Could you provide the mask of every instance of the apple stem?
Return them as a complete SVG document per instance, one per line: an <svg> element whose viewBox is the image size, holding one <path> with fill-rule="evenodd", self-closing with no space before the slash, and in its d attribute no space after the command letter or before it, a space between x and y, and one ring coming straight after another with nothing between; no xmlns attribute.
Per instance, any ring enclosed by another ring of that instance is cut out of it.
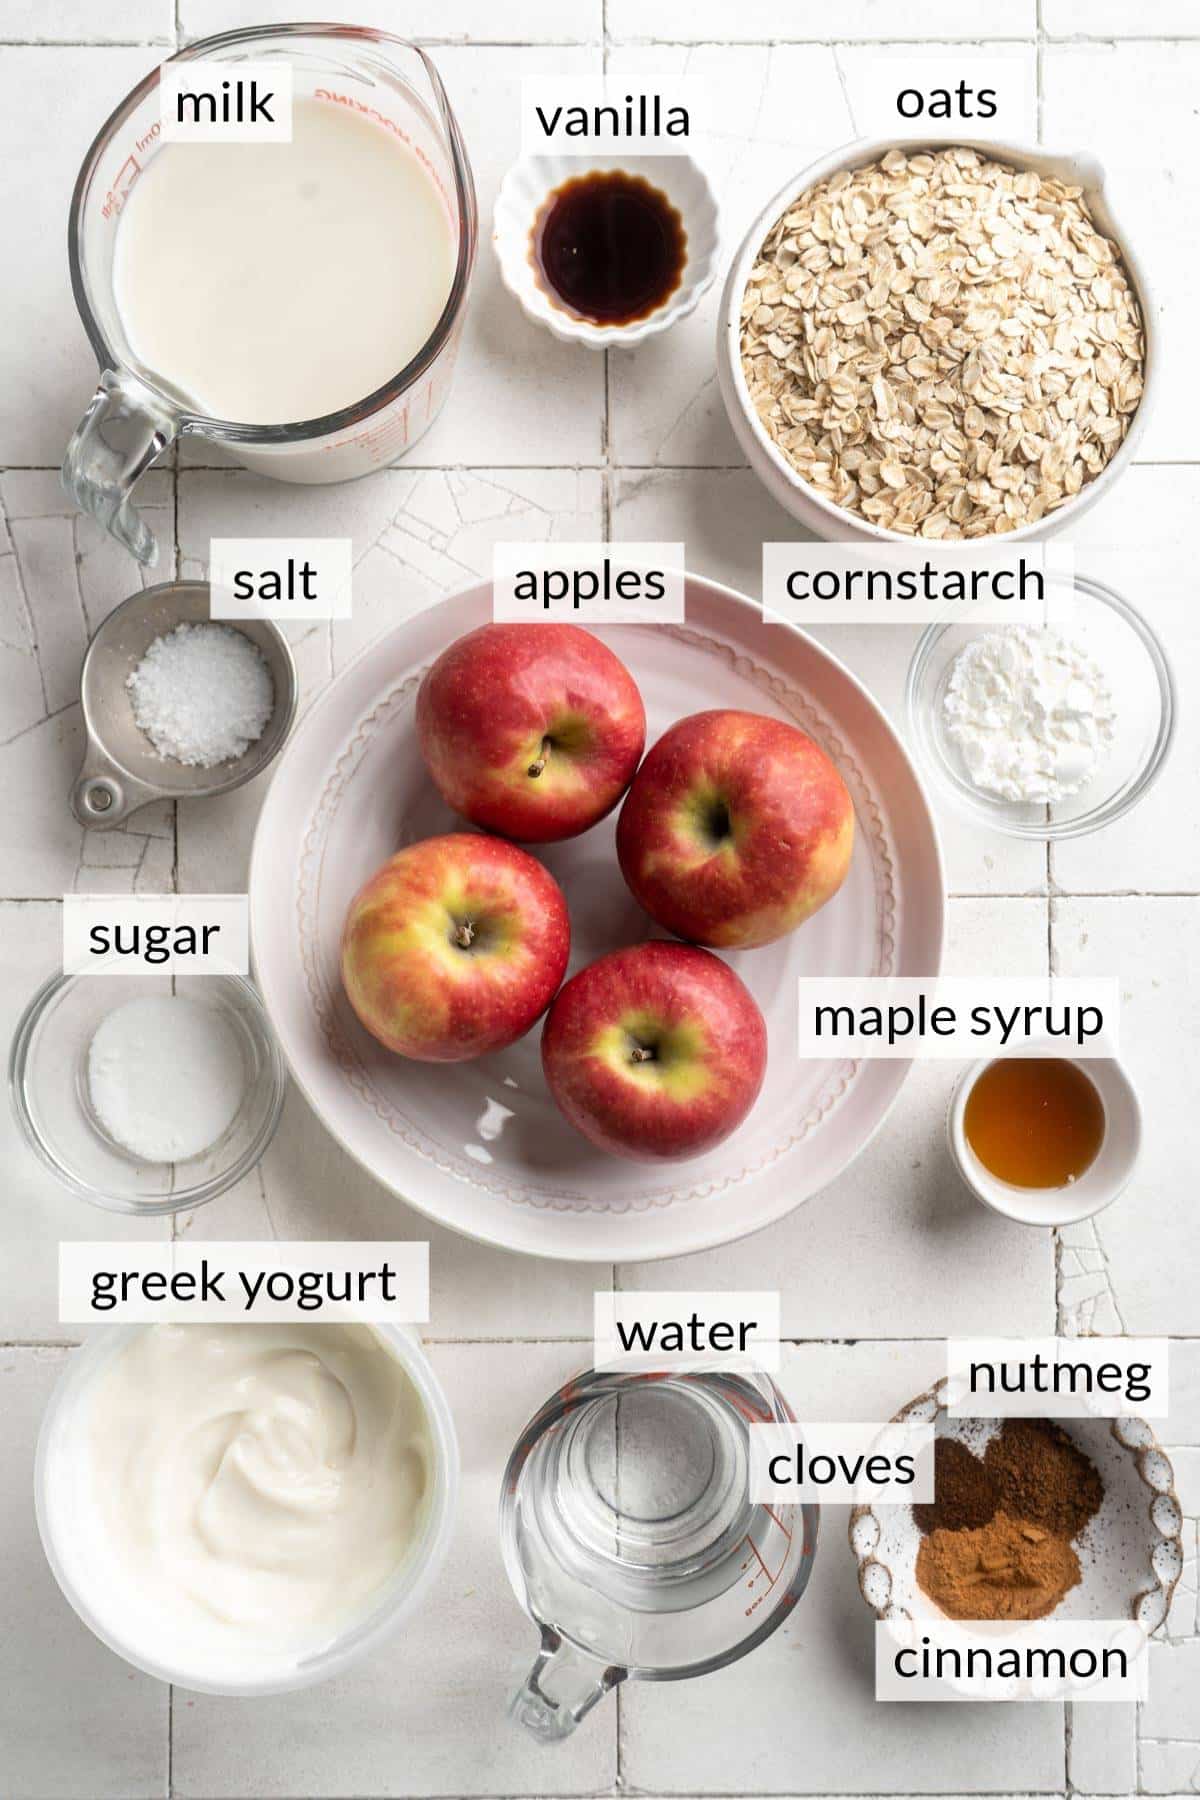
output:
<svg viewBox="0 0 1200 1800"><path fill-rule="evenodd" d="M470 948L475 935L475 926L469 921L465 921L458 924L454 933L454 941L456 945L464 950Z"/></svg>
<svg viewBox="0 0 1200 1800"><path fill-rule="evenodd" d="M541 744L539 757L527 769L528 776L532 778L538 778L544 770L551 754L552 745L550 737L543 737Z"/></svg>
<svg viewBox="0 0 1200 1800"><path fill-rule="evenodd" d="M655 1053L653 1049L643 1046L636 1046L631 1053L631 1060L636 1063L640 1063L654 1059Z"/></svg>

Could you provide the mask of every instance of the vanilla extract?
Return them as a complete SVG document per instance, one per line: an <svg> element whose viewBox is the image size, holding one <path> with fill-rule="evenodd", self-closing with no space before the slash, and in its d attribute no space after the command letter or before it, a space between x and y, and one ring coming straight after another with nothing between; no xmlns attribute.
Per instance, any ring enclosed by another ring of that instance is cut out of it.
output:
<svg viewBox="0 0 1200 1800"><path fill-rule="evenodd" d="M549 194L533 223L529 257L544 289L556 305L575 317L599 325L625 325L646 317L659 308L679 287L687 259L687 239L682 217L666 195L642 177L617 170L596 170L569 180Z"/></svg>

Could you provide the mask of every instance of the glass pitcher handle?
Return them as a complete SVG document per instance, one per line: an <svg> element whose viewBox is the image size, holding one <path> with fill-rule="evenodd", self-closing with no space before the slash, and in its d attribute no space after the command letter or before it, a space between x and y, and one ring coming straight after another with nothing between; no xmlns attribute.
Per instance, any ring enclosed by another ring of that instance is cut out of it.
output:
<svg viewBox="0 0 1200 1800"><path fill-rule="evenodd" d="M626 1677L626 1668L607 1665L568 1646L556 1632L543 1627L541 1650L525 1682L513 1697L509 1707L510 1716L541 1742L558 1742L570 1735L591 1708Z"/></svg>
<svg viewBox="0 0 1200 1800"><path fill-rule="evenodd" d="M68 495L81 510L90 513L143 564L154 565L159 549L153 534L131 502L131 491L138 478L175 438L179 420L169 408L129 375L106 369L88 409L69 442L62 467L62 483Z"/></svg>

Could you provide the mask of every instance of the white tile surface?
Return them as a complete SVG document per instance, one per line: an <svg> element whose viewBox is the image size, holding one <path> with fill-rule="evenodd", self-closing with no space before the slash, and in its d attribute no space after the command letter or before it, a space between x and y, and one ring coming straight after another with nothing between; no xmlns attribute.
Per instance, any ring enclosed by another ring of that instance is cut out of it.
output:
<svg viewBox="0 0 1200 1800"><path fill-rule="evenodd" d="M1194 892L1200 885L1200 811L1195 804L1195 771L1200 760L1200 720L1190 699L1200 681L1200 618L1180 574L1192 554L1194 521L1200 501L1200 468L1134 468L1106 501L1085 517L1075 538L1077 573L1098 579L1136 606L1160 639L1170 663L1177 692L1176 740L1156 785L1127 817L1106 830L1051 846L1050 865L1053 885L1071 893L1129 890L1164 893Z"/></svg>
<svg viewBox="0 0 1200 1800"><path fill-rule="evenodd" d="M321 1690L249 1706L175 1693L171 1793L197 1800L340 1796L571 1796L582 1793L840 1795L1063 1793L1190 1793L1200 1781L1196 1532L1200 1522L1200 1360L1193 1279L1200 1252L1192 1170L1200 851L1191 696L1200 668L1190 531L1198 499L1192 316L1200 206L1194 139L1200 43L1140 41L1200 32L1186 0L1041 0L1042 74L1045 141L1092 146L1112 171L1114 202L1163 303L1165 380L1138 467L1077 531L1080 564L1129 595L1165 637L1184 701L1176 755L1155 791L1127 822L1050 857L1054 957L1062 973L1118 974L1126 994L1124 1047L1148 1108L1147 1154L1129 1194L1098 1219L1053 1238L1004 1223L972 1203L948 1166L942 1124L954 1066L930 1062L912 1073L892 1117L843 1180L767 1233L699 1259L615 1271L622 1286L781 1286L786 1332L813 1341L788 1354L787 1382L800 1406L817 1394L849 1415L890 1410L927 1383L945 1332L1081 1330L1191 1333L1173 1346L1172 1413L1159 1434L1173 1457L1191 1548L1138 1731L1125 1708L1075 1707L1069 1737L1060 1709L874 1707L869 1687L870 1619L858 1595L841 1512L828 1508L812 1587L785 1631L748 1661L698 1683L626 1689L550 1756L506 1725L502 1705L536 1641L508 1590L495 1543L496 1486L512 1438L535 1405L588 1357L592 1294L614 1271L511 1259L431 1227L350 1164L294 1092L261 1170L178 1228L199 1238L262 1235L430 1237L433 1260L432 1354L450 1390L467 1464L457 1548L444 1594L375 1664ZM609 67L632 80L686 69L719 88L722 126L711 159L730 254L748 220L805 161L853 133L846 95L887 44L987 38L1031 45L1039 25L1035 0L918 0L902 13L875 0L829 8L666 0L415 1L405 13L333 0L330 14L429 39L466 133L480 194L481 250L458 376L448 409L407 466L340 489L283 488L225 468L200 444L141 485L169 566L177 530L184 573L202 573L212 534L350 535L357 559L354 623L293 631L305 703L389 624L487 572L497 537L600 537L610 503L614 537L687 540L691 567L757 595L762 541L797 532L744 467L711 375L718 289L682 327L636 352L599 357L564 346L529 323L501 287L488 241L492 200L519 143L515 99L522 74L598 70L607 26ZM63 892L240 888L263 783L209 805L148 808L126 832L83 835L64 805L81 749L76 674L86 635L145 576L89 522L74 519L53 473L96 374L70 295L62 238L75 168L108 109L170 48L177 20L172 0L0 0L0 153L17 180L9 206L0 378L0 1013L9 1030L57 946ZM8 1800L128 1800L168 1792L167 1694L101 1650L57 1596L34 1539L29 1493L33 1433L56 1368L55 1245L62 1236L146 1236L146 1228L73 1202L36 1163L0 1121L0 1346L0 1418L0 1793ZM940 817L952 901L949 968L1042 968L1048 911L1046 851ZM824 637L898 719L914 631L840 628ZM183 40L245 23L235 0L178 0ZM263 0L254 18L285 20L291 0Z"/></svg>
<svg viewBox="0 0 1200 1800"><path fill-rule="evenodd" d="M1146 6L1132 7L1124 0L1041 0L1041 17L1044 30L1051 37L1077 37L1111 39L1150 37L1167 38L1196 36L1200 20L1192 0L1153 0Z"/></svg>
<svg viewBox="0 0 1200 1800"><path fill-rule="evenodd" d="M147 517L163 544L162 566L154 575L142 570L93 521L76 514L53 472L11 469L0 476L0 891L8 897L60 897L66 891L160 892L172 886L174 824L169 802L144 809L115 831L88 833L74 823L65 801L81 765L84 741L78 698L80 663L90 635L118 602L155 579L168 579L172 569L173 505L170 475L153 470L140 490Z"/></svg>
<svg viewBox="0 0 1200 1800"><path fill-rule="evenodd" d="M608 0L608 28L615 39L663 38L702 43L708 41L799 41L827 39L832 30L840 40L1006 38L1033 35L1036 24L1035 0L1011 0L1000 10L988 0L927 0L900 16L888 0L842 0L835 18L811 3L782 8L773 0L744 0L734 9L720 0L699 0L683 9L673 0Z"/></svg>
<svg viewBox="0 0 1200 1800"><path fill-rule="evenodd" d="M57 1588L41 1550L34 1515L31 1465L42 1412L69 1352L48 1348L0 1348L0 1422L6 1478L0 1484L0 1578L3 1582L3 1629L0 1633L0 1785L10 1800L153 1800L168 1793L168 1688L135 1672L105 1649L77 1618Z"/></svg>
<svg viewBox="0 0 1200 1800"><path fill-rule="evenodd" d="M325 0L318 17L333 22L370 25L428 43L468 41L478 43L598 42L601 34L602 0L523 0L519 9L497 6L489 0L455 0L453 7L436 0L413 0L399 23L391 8L370 0ZM180 21L184 40L233 29L250 22L238 0L179 0ZM252 12L253 23L279 24L297 17L293 0L257 0Z"/></svg>
<svg viewBox="0 0 1200 1800"><path fill-rule="evenodd" d="M1131 1183L1119 1201L1091 1222L1096 1239L1105 1253L1118 1316L1125 1331L1137 1334L1189 1334L1195 1329L1195 1291L1191 1281L1170 1279L1168 1272L1193 1268L1200 1251L1200 1216L1178 1171L1190 1161L1194 1132L1194 1068L1200 1029L1200 1006L1192 941L1200 925L1200 899L1132 899L1094 898L1056 901L1053 908L1053 946L1056 971L1064 975L1115 976L1122 983L1121 1050L1139 1090L1144 1114L1143 1152ZM1144 956L1147 945L1153 945L1152 962Z"/></svg>
<svg viewBox="0 0 1200 1800"><path fill-rule="evenodd" d="M93 0L54 0L52 7L41 0L0 0L0 42L7 44L100 44L151 43L170 47L174 40L174 0L124 0L120 8L98 7Z"/></svg>

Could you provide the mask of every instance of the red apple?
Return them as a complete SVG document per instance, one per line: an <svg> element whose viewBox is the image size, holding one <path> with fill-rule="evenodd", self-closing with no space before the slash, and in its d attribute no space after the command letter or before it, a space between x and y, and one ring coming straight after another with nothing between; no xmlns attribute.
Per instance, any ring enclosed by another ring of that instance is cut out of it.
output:
<svg viewBox="0 0 1200 1800"><path fill-rule="evenodd" d="M437 659L422 681L417 700L417 726L422 754L441 795L454 810L481 827L524 842L547 842L573 836L589 828L613 808L630 783L645 744L645 715L640 693L626 667L598 638L573 624L486 624L458 640Z"/></svg>
<svg viewBox="0 0 1200 1800"><path fill-rule="evenodd" d="M601 1149L636 1159L680 1159L700 1155L725 1139L744 1120L759 1092L765 1071L767 1039L764 1019L748 989L727 965L705 950L673 942L653 941L606 955L577 973L557 994L542 1031L542 1060L550 1091L566 1118Z"/></svg>
<svg viewBox="0 0 1200 1800"><path fill-rule="evenodd" d="M569 956L570 930L565 899L550 873L528 853L499 839L459 832L418 842L391 857L355 896L343 931L341 963L344 988L360 1021L387 1049L418 1060L451 1062L470 1059L513 1043L537 1021L561 982Z"/></svg>
<svg viewBox="0 0 1200 1800"><path fill-rule="evenodd" d="M716 710L695 714L674 724L648 752L622 808L617 831L618 856L628 887L647 912L665 929L699 943L729 949L761 946L789 933L835 894L847 873L853 845L854 813L847 787L829 758L802 731L778 719L742 711Z"/></svg>

